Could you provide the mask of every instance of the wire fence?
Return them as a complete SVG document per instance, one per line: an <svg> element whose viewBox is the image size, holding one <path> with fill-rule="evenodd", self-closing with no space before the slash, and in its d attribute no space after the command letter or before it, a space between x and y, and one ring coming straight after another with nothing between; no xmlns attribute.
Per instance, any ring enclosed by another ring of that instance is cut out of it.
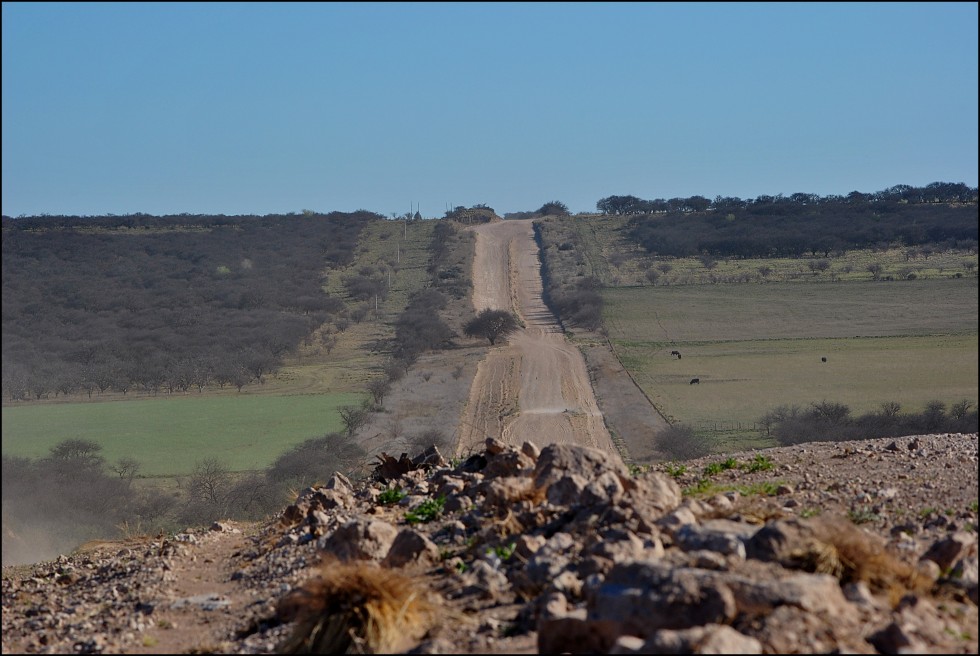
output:
<svg viewBox="0 0 980 656"><path fill-rule="evenodd" d="M699 431L727 432L732 431L759 431L763 430L763 426L755 422L723 421L700 421L694 423L693 427Z"/></svg>

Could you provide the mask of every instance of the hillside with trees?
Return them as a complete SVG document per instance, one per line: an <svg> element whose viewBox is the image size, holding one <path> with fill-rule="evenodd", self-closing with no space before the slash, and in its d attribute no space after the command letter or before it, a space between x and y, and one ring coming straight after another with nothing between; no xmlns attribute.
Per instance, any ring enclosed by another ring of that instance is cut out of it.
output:
<svg viewBox="0 0 980 656"><path fill-rule="evenodd" d="M759 197L747 200L734 197L716 197L713 201L701 196L686 198L644 200L631 196L611 196L597 201L597 209L604 214L630 215L629 236L651 254L672 257L708 256L742 258L821 256L828 257L831 253L857 249L873 249L898 244L908 247L930 247L944 249L976 249L978 239L977 189L961 184L936 182L921 188L901 184L876 193L853 192L845 196L821 196L806 193Z"/></svg>
<svg viewBox="0 0 980 656"><path fill-rule="evenodd" d="M59 395L175 391L262 383L314 328L346 311L342 300L323 291L325 271L349 263L362 227L382 216L363 211L352 213L252 216L211 216L41 217L3 220L2 267L3 396L5 400L41 399Z"/></svg>

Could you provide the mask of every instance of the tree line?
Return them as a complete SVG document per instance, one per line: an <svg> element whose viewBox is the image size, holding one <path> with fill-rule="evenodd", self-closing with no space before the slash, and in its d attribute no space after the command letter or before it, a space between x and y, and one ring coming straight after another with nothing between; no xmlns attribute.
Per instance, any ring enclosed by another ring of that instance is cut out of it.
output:
<svg viewBox="0 0 980 656"><path fill-rule="evenodd" d="M927 403L922 412L903 412L900 404L893 402L882 403L877 410L853 417L850 407L844 404L826 401L811 403L808 407L792 406L780 406L766 413L759 421L766 435L774 438L781 447L815 441L843 441L937 433L976 433L978 429L978 412L974 403L964 400L954 403L949 407L942 401L934 400Z"/></svg>
<svg viewBox="0 0 980 656"><path fill-rule="evenodd" d="M349 313L343 300L323 292L324 271L349 264L362 227L382 216L363 211L351 213L251 216L219 216L35 217L3 220L2 269L3 397L8 400L40 399L63 394L184 392L188 390L262 383L316 326Z"/></svg>
<svg viewBox="0 0 980 656"><path fill-rule="evenodd" d="M631 195L613 195L600 199L596 205L598 211L603 214L625 215L638 214L658 214L679 212L728 211L752 209L757 215L783 211L788 206L802 206L877 203L933 204L942 203L977 203L979 189L960 183L935 182L922 187L906 185L896 185L880 191L868 193L853 191L846 195L820 195L800 192L789 195L761 195L753 199L717 196L712 200L700 195L662 199L645 200Z"/></svg>
<svg viewBox="0 0 980 656"><path fill-rule="evenodd" d="M598 211L608 214L631 215L627 235L650 254L669 257L688 257L700 255L741 258L828 256L832 253L858 249L877 249L899 244L908 247L935 245L952 249L976 249L978 238L977 190L960 183L934 183L922 188L898 185L882 191L868 194L855 191L845 196L822 196L800 193L789 196L760 196L751 200L718 196L713 201L701 196L649 201L630 196L610 196L597 202Z"/></svg>

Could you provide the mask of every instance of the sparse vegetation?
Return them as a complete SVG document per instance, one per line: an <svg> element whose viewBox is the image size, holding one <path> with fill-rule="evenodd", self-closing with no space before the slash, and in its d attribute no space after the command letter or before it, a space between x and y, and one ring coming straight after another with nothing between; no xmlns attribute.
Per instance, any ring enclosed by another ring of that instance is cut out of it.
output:
<svg viewBox="0 0 980 656"><path fill-rule="evenodd" d="M768 471L774 468L775 465L769 457L762 454L758 454L747 464L742 466L750 473L761 471Z"/></svg>
<svg viewBox="0 0 980 656"><path fill-rule="evenodd" d="M855 524L863 524L880 520L880 516L870 508L865 506L862 506L849 510L847 516Z"/></svg>
<svg viewBox="0 0 980 656"><path fill-rule="evenodd" d="M410 524L427 523L435 520L442 514L446 501L445 497L441 496L433 499L428 499L424 501L415 508L407 512L405 516L406 522Z"/></svg>
<svg viewBox="0 0 980 656"><path fill-rule="evenodd" d="M397 503L407 496L405 492L398 488L394 487L388 487L378 495L377 500L380 505L391 505Z"/></svg>

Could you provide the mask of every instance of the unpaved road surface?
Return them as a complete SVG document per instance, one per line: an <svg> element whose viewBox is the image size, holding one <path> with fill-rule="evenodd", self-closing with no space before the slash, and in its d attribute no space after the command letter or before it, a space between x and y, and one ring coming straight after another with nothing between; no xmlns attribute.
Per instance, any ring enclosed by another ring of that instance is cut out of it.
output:
<svg viewBox="0 0 980 656"><path fill-rule="evenodd" d="M477 312L487 309L501 309L515 312L524 324L523 328L493 348L478 369L461 423L456 452L462 455L481 450L488 436L519 447L526 439L542 446L553 443L573 443L600 449L618 456L598 406L581 352L567 342L555 318L543 302L538 248L534 240L531 220L490 222L473 228L476 242L473 275L474 288L473 303Z"/></svg>

